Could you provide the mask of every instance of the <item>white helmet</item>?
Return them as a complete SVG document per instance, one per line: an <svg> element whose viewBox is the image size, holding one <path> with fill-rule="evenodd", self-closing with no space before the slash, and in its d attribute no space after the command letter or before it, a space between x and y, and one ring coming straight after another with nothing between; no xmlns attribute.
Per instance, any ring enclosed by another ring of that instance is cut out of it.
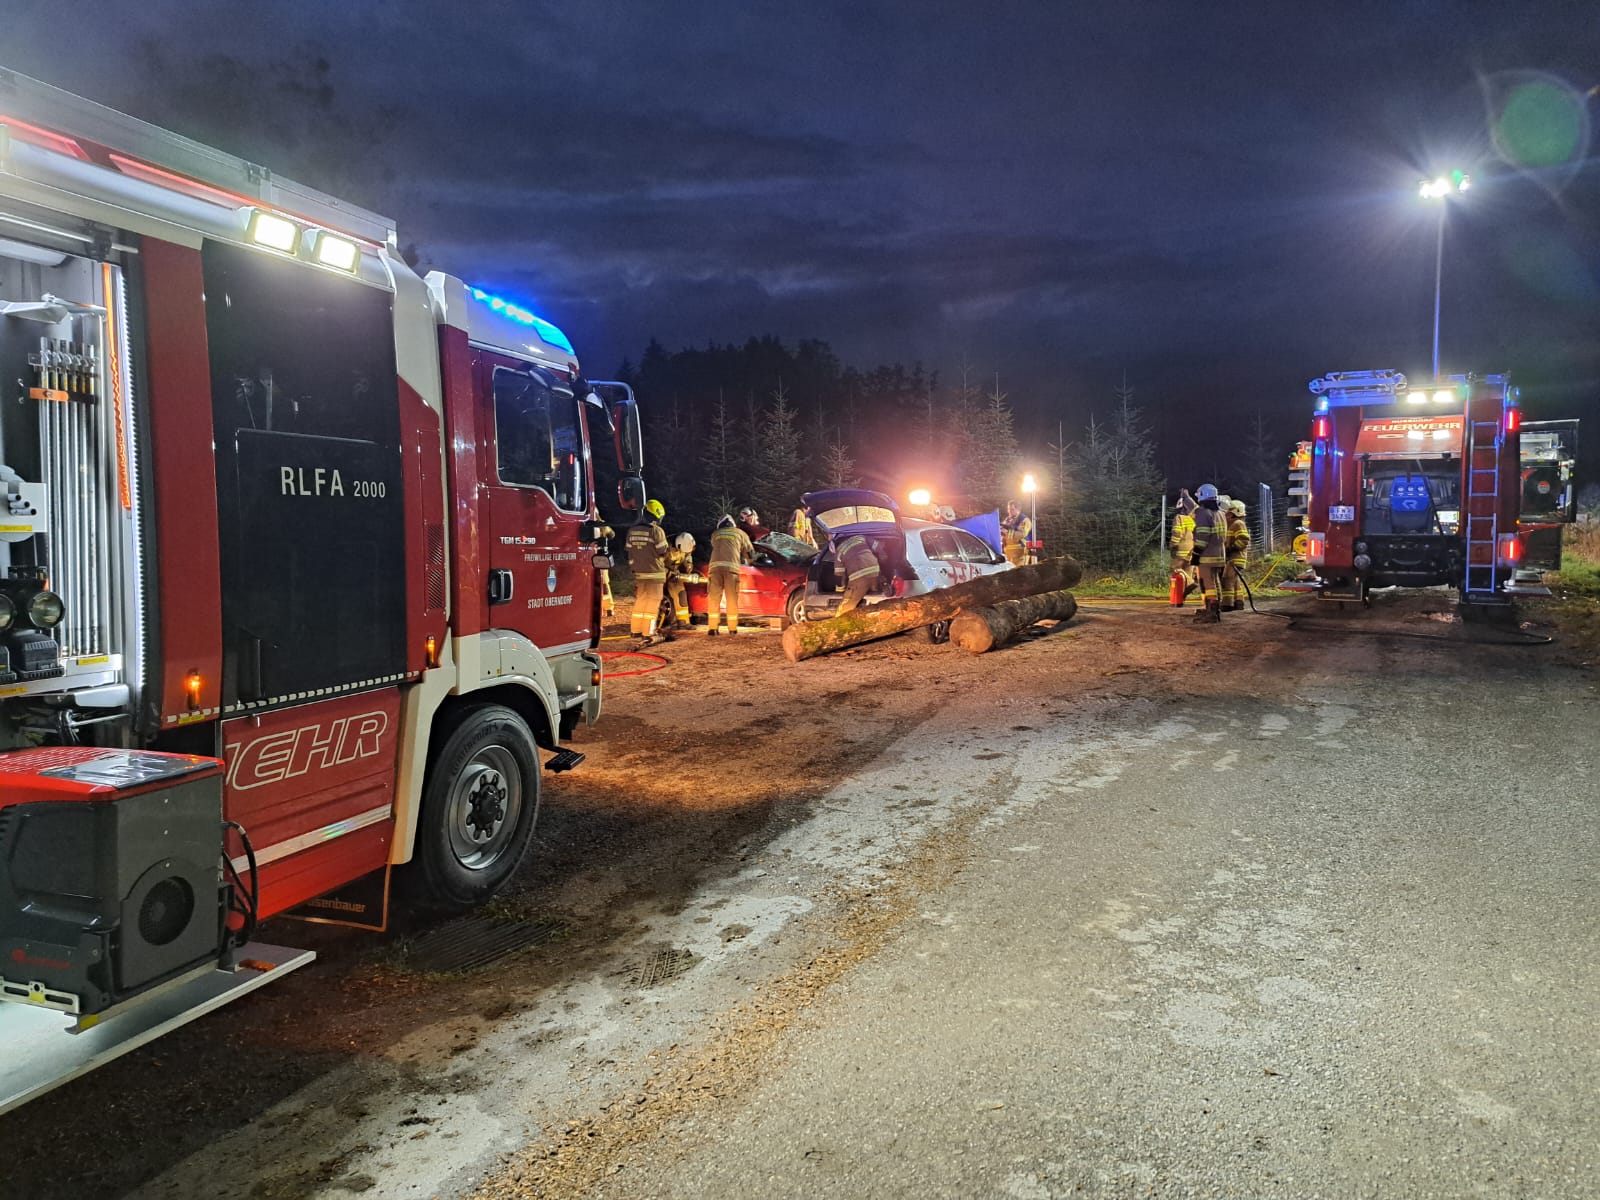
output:
<svg viewBox="0 0 1600 1200"><path fill-rule="evenodd" d="M693 550L696 544L695 539L691 533L685 531L676 536L675 543L676 548L679 552L687 553Z"/></svg>

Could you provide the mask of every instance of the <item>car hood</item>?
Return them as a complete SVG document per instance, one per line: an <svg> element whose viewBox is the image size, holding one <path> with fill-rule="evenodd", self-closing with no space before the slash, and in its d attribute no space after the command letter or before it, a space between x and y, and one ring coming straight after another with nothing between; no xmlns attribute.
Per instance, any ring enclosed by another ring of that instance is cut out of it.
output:
<svg viewBox="0 0 1600 1200"><path fill-rule="evenodd" d="M884 493L862 489L831 489L804 494L802 500L808 515L818 527L831 536L840 533L871 535L900 534L899 511L895 501Z"/></svg>

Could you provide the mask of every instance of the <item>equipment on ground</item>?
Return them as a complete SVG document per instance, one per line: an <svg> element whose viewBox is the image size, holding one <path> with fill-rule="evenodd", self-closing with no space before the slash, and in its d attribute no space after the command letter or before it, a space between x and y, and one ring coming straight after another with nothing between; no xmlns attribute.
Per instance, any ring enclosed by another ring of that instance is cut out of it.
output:
<svg viewBox="0 0 1600 1200"><path fill-rule="evenodd" d="M0 404L0 1112L309 960L311 955L247 944L258 920L277 914L382 927L391 879L428 905L465 908L502 887L529 851L543 773L577 765L562 741L601 712L600 617L611 530L599 519L589 430L603 431L615 454L621 510L646 509L638 406L627 385L585 381L566 335L539 315L442 273L414 274L391 221L250 164L12 72L0 71L0 378L8 389Z"/></svg>
<svg viewBox="0 0 1600 1200"><path fill-rule="evenodd" d="M1363 602L1372 588L1448 585L1457 589L1462 604L1478 611L1505 609L1516 596L1549 595L1528 563L1523 487L1527 475L1519 394L1505 375L1454 375L1416 386L1398 371L1332 373L1309 384L1316 399L1309 450L1304 469L1291 470L1291 496L1304 496L1305 554L1312 575L1282 586L1337 601ZM1550 422L1560 430L1528 447L1552 442L1568 448L1563 469L1559 457L1552 459L1553 479L1565 480L1566 503L1543 514L1551 524L1571 519L1570 482L1576 444L1576 422Z"/></svg>

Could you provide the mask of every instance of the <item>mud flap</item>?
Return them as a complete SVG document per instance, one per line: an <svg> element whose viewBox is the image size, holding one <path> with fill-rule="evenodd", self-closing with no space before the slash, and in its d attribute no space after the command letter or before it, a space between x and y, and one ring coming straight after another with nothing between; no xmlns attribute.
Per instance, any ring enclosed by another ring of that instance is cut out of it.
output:
<svg viewBox="0 0 1600 1200"><path fill-rule="evenodd" d="M381 868L328 893L305 902L279 915L309 923L337 925L377 932L386 932L389 912L391 864Z"/></svg>

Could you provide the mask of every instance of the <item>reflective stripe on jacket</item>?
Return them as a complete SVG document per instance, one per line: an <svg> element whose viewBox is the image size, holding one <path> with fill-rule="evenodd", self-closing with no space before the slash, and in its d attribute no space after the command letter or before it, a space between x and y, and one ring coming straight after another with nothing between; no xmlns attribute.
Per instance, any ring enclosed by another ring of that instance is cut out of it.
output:
<svg viewBox="0 0 1600 1200"><path fill-rule="evenodd" d="M1193 514L1194 528L1194 549L1199 555L1199 564L1220 566L1225 563L1225 548L1227 532L1226 519L1216 506L1214 501L1203 501Z"/></svg>
<svg viewBox="0 0 1600 1200"><path fill-rule="evenodd" d="M1170 550L1176 554L1186 556L1193 550L1195 521L1190 514L1179 512L1174 518L1169 543Z"/></svg>
<svg viewBox="0 0 1600 1200"><path fill-rule="evenodd" d="M748 535L742 530L730 527L720 527L713 533L711 541L710 565L736 568L742 563L749 563L753 557L753 546Z"/></svg>
<svg viewBox="0 0 1600 1200"><path fill-rule="evenodd" d="M636 579L665 578L671 548L662 527L653 521L631 527L624 542L630 567Z"/></svg>
<svg viewBox="0 0 1600 1200"><path fill-rule="evenodd" d="M1243 564L1248 554L1251 538L1247 524L1242 518L1232 517L1228 524L1226 539L1226 556L1228 561Z"/></svg>
<svg viewBox="0 0 1600 1200"><path fill-rule="evenodd" d="M861 578L876 576L880 573L880 565L865 538L859 535L852 535L839 545L836 554L837 559L847 572L847 582L853 582Z"/></svg>

